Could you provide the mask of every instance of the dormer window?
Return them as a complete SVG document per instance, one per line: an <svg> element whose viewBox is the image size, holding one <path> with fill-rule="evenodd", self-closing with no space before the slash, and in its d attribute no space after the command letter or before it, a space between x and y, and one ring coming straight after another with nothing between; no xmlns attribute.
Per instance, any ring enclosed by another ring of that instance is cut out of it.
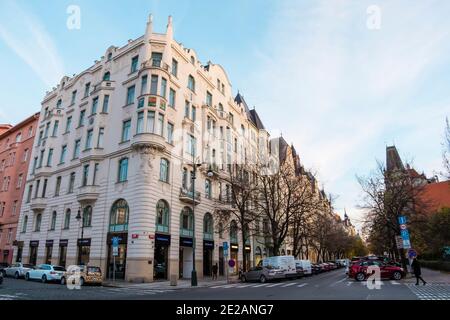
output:
<svg viewBox="0 0 450 320"><path fill-rule="evenodd" d="M105 73L103 77L103 81L110 81L110 72L109 71Z"/></svg>
<svg viewBox="0 0 450 320"><path fill-rule="evenodd" d="M107 57L107 61L111 61L112 57L112 53L110 52L109 52Z"/></svg>
<svg viewBox="0 0 450 320"><path fill-rule="evenodd" d="M194 56L191 56L191 62L194 66L195 64L195 60Z"/></svg>

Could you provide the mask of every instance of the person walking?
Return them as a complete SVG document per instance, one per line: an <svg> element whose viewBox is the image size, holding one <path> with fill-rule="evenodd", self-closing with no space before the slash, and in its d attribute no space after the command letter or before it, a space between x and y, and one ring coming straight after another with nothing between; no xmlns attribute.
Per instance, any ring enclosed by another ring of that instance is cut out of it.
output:
<svg viewBox="0 0 450 320"><path fill-rule="evenodd" d="M218 266L218 265L219 264L215 263L212 268L212 280L217 280Z"/></svg>
<svg viewBox="0 0 450 320"><path fill-rule="evenodd" d="M416 278L416 285L419 285L419 280L421 280L425 286L426 282L421 276L421 267L419 262L417 258L415 256L411 265L412 269L413 267L413 272Z"/></svg>

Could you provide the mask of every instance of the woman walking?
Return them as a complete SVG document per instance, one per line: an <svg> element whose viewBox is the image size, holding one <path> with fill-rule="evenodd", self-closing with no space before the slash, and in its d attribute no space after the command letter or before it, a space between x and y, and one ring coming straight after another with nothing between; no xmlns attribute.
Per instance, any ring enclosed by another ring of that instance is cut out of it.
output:
<svg viewBox="0 0 450 320"><path fill-rule="evenodd" d="M419 285L419 280L421 280L425 286L426 282L421 276L421 267L419 262L415 256L414 259L411 265L412 269L413 267L413 272L416 278L416 285Z"/></svg>

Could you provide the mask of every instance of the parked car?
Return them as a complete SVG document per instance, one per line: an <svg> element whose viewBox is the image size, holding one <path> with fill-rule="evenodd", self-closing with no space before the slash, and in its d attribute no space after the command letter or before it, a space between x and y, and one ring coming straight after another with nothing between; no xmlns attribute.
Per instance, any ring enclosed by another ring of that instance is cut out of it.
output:
<svg viewBox="0 0 450 320"><path fill-rule="evenodd" d="M330 271L331 269L331 265L330 265L327 263L321 263L321 268L322 266L323 271Z"/></svg>
<svg viewBox="0 0 450 320"><path fill-rule="evenodd" d="M66 270L64 267L59 266L55 266L47 264L40 264L34 269L27 271L25 275L25 279L28 281L29 280L37 279L42 281L44 283L50 281L56 281L60 282L61 278Z"/></svg>
<svg viewBox="0 0 450 320"><path fill-rule="evenodd" d="M296 266L296 267L299 266L303 269L304 275L308 276L311 275L312 275L312 266L310 260L295 260Z"/></svg>
<svg viewBox="0 0 450 320"><path fill-rule="evenodd" d="M100 268L95 266L91 266L79 265L79 274L80 278L79 281L79 285L82 286L86 284L91 284L102 285L102 273ZM72 280L75 285L75 279L70 277L76 274L77 270L74 268L68 271L64 272L61 278L60 283L64 286L68 281Z"/></svg>
<svg viewBox="0 0 450 320"><path fill-rule="evenodd" d="M321 268L318 264L312 263L311 266L312 270L312 274L316 275L320 273L321 272Z"/></svg>
<svg viewBox="0 0 450 320"><path fill-rule="evenodd" d="M296 278L297 276L297 272L296 268L295 259L293 256L274 256L265 258L261 261L260 260L260 265L265 266L271 266L276 269L280 269L284 271L285 278Z"/></svg>
<svg viewBox="0 0 450 320"><path fill-rule="evenodd" d="M243 273L241 276L241 281L245 282L248 281L259 281L262 283L266 283L264 282L277 279L281 279L285 278L285 274L284 270L280 268L276 268L270 265L266 266L259 265L252 268L248 271Z"/></svg>
<svg viewBox="0 0 450 320"><path fill-rule="evenodd" d="M327 264L329 265L330 269L330 270L334 270L338 268L337 264L336 263L332 261L328 261Z"/></svg>
<svg viewBox="0 0 450 320"><path fill-rule="evenodd" d="M352 265L349 270L349 277L353 278L358 281L362 281L366 279L370 275L367 271L369 266L378 266L380 269L380 275L381 279L390 279L399 280L403 278L406 274L403 268L395 266L388 265L380 262L376 260L367 261L361 260L361 261Z"/></svg>
<svg viewBox="0 0 450 320"><path fill-rule="evenodd" d="M3 273L0 273L0 286L3 282Z"/></svg>
<svg viewBox="0 0 450 320"><path fill-rule="evenodd" d="M9 264L5 262L1 262L0 265L0 274L1 272L4 277L5 277L5 269L9 267L10 266Z"/></svg>
<svg viewBox="0 0 450 320"><path fill-rule="evenodd" d="M302 278L305 274L304 275L304 270L301 266L301 265L296 263L296 266L297 278Z"/></svg>
<svg viewBox="0 0 450 320"><path fill-rule="evenodd" d="M22 278L20 277L25 277L26 272L30 270L34 269L34 265L28 264L18 263L16 263L5 269L5 276L8 277L13 277L17 279Z"/></svg>

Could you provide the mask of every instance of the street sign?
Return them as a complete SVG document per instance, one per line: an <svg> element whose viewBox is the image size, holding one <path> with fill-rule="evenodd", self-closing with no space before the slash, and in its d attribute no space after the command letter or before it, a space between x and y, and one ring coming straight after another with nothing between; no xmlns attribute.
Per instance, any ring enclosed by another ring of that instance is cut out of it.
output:
<svg viewBox="0 0 450 320"><path fill-rule="evenodd" d="M113 256L118 256L119 255L118 248L119 247L113 247Z"/></svg>
<svg viewBox="0 0 450 320"><path fill-rule="evenodd" d="M113 247L118 247L119 243L119 241L122 239L119 237L114 237L111 239Z"/></svg>
<svg viewBox="0 0 450 320"><path fill-rule="evenodd" d="M407 220L406 216L398 216L398 221L400 225L405 224L406 224Z"/></svg>
<svg viewBox="0 0 450 320"><path fill-rule="evenodd" d="M401 236L403 240L409 240L409 234L408 230L404 229L406 230L401 230Z"/></svg>
<svg viewBox="0 0 450 320"><path fill-rule="evenodd" d="M417 256L417 254L416 250L415 250L411 248L408 250L408 256L410 259Z"/></svg>
<svg viewBox="0 0 450 320"><path fill-rule="evenodd" d="M401 224L400 227L401 230L406 230L407 228L405 224Z"/></svg>
<svg viewBox="0 0 450 320"><path fill-rule="evenodd" d="M223 252L224 256L228 256L228 250L225 250L224 248Z"/></svg>
<svg viewBox="0 0 450 320"><path fill-rule="evenodd" d="M408 238L407 240L403 240L403 247L404 249L408 249L411 248L410 240Z"/></svg>
<svg viewBox="0 0 450 320"><path fill-rule="evenodd" d="M402 249L403 247L403 240L401 236L396 236L396 244L398 249Z"/></svg>
<svg viewBox="0 0 450 320"><path fill-rule="evenodd" d="M228 250L228 242L223 242L223 248L224 250Z"/></svg>
<svg viewBox="0 0 450 320"><path fill-rule="evenodd" d="M230 259L228 263L229 267L233 268L235 265L235 261L232 259Z"/></svg>

